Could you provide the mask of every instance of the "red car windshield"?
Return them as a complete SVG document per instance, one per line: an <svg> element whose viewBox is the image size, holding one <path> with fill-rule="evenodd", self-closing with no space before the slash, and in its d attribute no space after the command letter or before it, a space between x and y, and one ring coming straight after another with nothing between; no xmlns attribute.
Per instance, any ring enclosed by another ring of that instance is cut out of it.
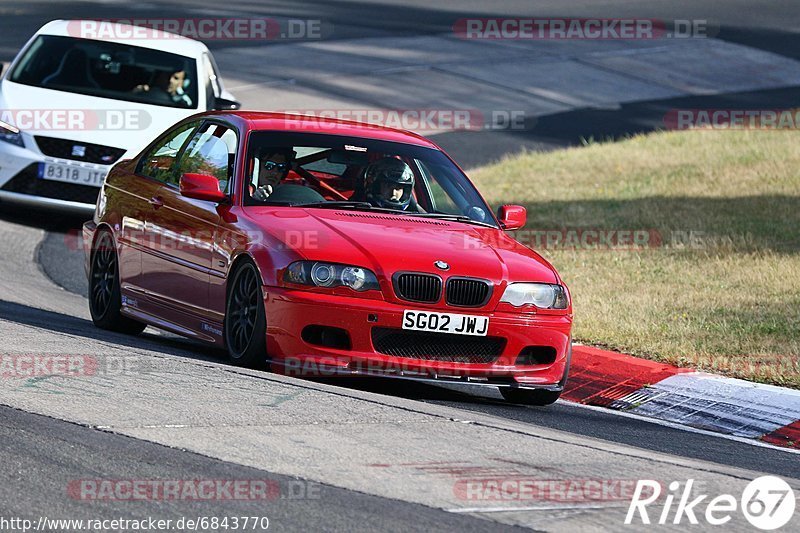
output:
<svg viewBox="0 0 800 533"><path fill-rule="evenodd" d="M473 185L453 162L439 150L401 143L331 135L277 132L254 132L250 137L244 187L245 205L293 205L329 202L359 202L354 208L372 207L404 214L452 215L470 221L496 226L491 211Z"/></svg>

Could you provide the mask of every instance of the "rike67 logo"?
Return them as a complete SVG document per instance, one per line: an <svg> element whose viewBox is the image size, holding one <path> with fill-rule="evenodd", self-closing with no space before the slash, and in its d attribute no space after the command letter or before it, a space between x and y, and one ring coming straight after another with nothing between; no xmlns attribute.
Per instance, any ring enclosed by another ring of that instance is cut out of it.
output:
<svg viewBox="0 0 800 533"><path fill-rule="evenodd" d="M739 499L730 494L719 495L709 500L709 494L698 494L694 492L694 479L689 479L682 487L680 482L674 481L669 484L667 493L662 495L662 485L656 480L638 480L625 520L626 525L638 522L645 524L700 524L699 518L704 518L707 524L719 526L729 523L737 512L741 512L750 524L760 530L775 530L789 523L794 514L796 503L795 495L790 485L777 476L762 476L750 482L743 491Z"/></svg>

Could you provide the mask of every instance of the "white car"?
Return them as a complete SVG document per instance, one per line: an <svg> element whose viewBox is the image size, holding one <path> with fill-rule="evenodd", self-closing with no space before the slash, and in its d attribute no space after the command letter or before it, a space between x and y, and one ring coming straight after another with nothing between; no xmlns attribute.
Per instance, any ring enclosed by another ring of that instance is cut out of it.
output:
<svg viewBox="0 0 800 533"><path fill-rule="evenodd" d="M93 211L98 193L106 174L114 163L138 153L159 134L177 122L197 112L215 109L237 109L241 106L224 88L212 55L205 45L195 40L146 28L110 23L97 38L87 38L78 31L84 21L57 20L46 24L31 38L0 79L0 200L89 214Z"/></svg>

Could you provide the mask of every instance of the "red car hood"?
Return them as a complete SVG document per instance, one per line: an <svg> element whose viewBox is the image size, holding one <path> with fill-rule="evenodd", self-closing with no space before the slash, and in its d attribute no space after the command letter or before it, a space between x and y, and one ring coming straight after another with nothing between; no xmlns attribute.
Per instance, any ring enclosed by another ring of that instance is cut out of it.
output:
<svg viewBox="0 0 800 533"><path fill-rule="evenodd" d="M247 210L249 215L263 230L306 259L357 265L367 267L380 276L390 277L396 271L409 271L443 273L433 265L435 261L444 261L451 266L446 275L479 277L498 283L502 281L523 281L555 283L559 280L550 264L534 252L518 243L500 230L455 222L418 217L367 212L319 209L254 207Z"/></svg>

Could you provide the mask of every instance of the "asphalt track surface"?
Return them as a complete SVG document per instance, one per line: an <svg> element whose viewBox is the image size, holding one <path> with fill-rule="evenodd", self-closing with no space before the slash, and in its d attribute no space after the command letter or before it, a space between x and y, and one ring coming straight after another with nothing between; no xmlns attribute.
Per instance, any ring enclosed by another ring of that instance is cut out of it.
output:
<svg viewBox="0 0 800 533"><path fill-rule="evenodd" d="M163 479L266 479L285 488L296 479L213 459L200 455L110 433L89 429L71 423L0 406L0 437L3 443L3 460L0 466L0 476L7 481L0 488L0 514L36 520L42 515L77 519L129 517L138 519L156 514L152 502L109 501L90 506L77 498L64 498L65 488L72 480L105 477L142 480ZM454 529L465 531L505 531L509 527L468 516L456 515L421 505L400 502L320 484L313 489L319 498L278 498L266 501L222 501L195 503L172 501L159 502L157 513L159 519L177 521L183 517L204 516L267 516L276 529L295 531L329 530L348 531L371 529L390 531L435 530L444 522Z"/></svg>
<svg viewBox="0 0 800 533"><path fill-rule="evenodd" d="M531 528L556 529L565 516L546 511L526 511L514 515L446 512L434 499L422 505L429 477L398 487L382 487L370 480L358 481L360 449L337 450L344 445L334 441L315 460L352 455L334 474L316 464L291 464L291 459L257 460L236 451L253 445L247 440L238 441L236 432L209 444L174 439L166 429L152 435L141 427L97 428L80 410L61 409L59 397L8 395L0 402L13 407L0 407L0 441L4 452L0 467L0 516L82 518L220 516L267 514L277 530L441 530L489 531L521 524ZM544 409L505 405L496 393L380 380L360 380L321 384L302 411L317 409L347 398L357 398L386 413L399 408L501 426L507 420L507 430L527 446L542 446L541 464L560 464L566 460L540 441L562 438L572 446L585 441L583 455L576 456L571 476L615 478L633 470L633 458L655 458L647 474L663 479L687 475L687 469L712 485L751 479L756 474L778 474L800 487L800 462L795 454L673 428L561 402ZM200 365L211 377L227 373L222 355L190 341L149 331L135 338L103 333L91 326L81 294L86 293L80 253L67 231L79 227L80 219L49 215L2 206L0 226L0 318L6 351L17 352L70 343L78 353L101 353L112 348L131 351L154 366L175 364ZM641 16L644 10L652 18L706 18L720 22L720 38L800 58L796 29L800 12L789 2L686 2L652 5L636 2L596 3L510 2L490 13L482 2L465 2L436 8L419 1L385 5L357 2L225 3L231 11L262 12L271 16L317 17L334 21L338 38L447 32L455 19L467 16ZM268 502L86 502L67 497L65 487L73 480L86 478L123 479L270 479L282 484L302 477L320 484L319 499L280 499ZM634 103L615 111L581 110L540 119L534 131L523 133L532 147L545 149L577 143L582 136L614 137L655 127L663 109L677 107L668 101ZM5 60L39 25L51 18L135 16L126 3L58 2L3 2L0 47ZM706 107L722 98L741 104L787 106L797 100L795 88L693 99L687 106ZM462 132L443 135L439 142L454 152L479 140L486 153L474 159L475 165L505 152L509 138ZM404 428L424 449L442 441L443 437L429 429L434 423L414 419ZM213 3L177 2L164 9L163 16L182 16L217 7ZM590 510L568 516L571 524L587 528L598 527ZM288 380L280 385L302 391L317 384ZM428 460L423 452L410 457L398 451L395 461ZM186 397L187 405L205 401L199 389L196 398ZM465 439L463 445L479 448L479 443ZM253 372L260 379L271 379L269 373ZM297 434L298 450L308 444ZM62 294L48 278L67 290ZM530 451L519 449L521 459Z"/></svg>

